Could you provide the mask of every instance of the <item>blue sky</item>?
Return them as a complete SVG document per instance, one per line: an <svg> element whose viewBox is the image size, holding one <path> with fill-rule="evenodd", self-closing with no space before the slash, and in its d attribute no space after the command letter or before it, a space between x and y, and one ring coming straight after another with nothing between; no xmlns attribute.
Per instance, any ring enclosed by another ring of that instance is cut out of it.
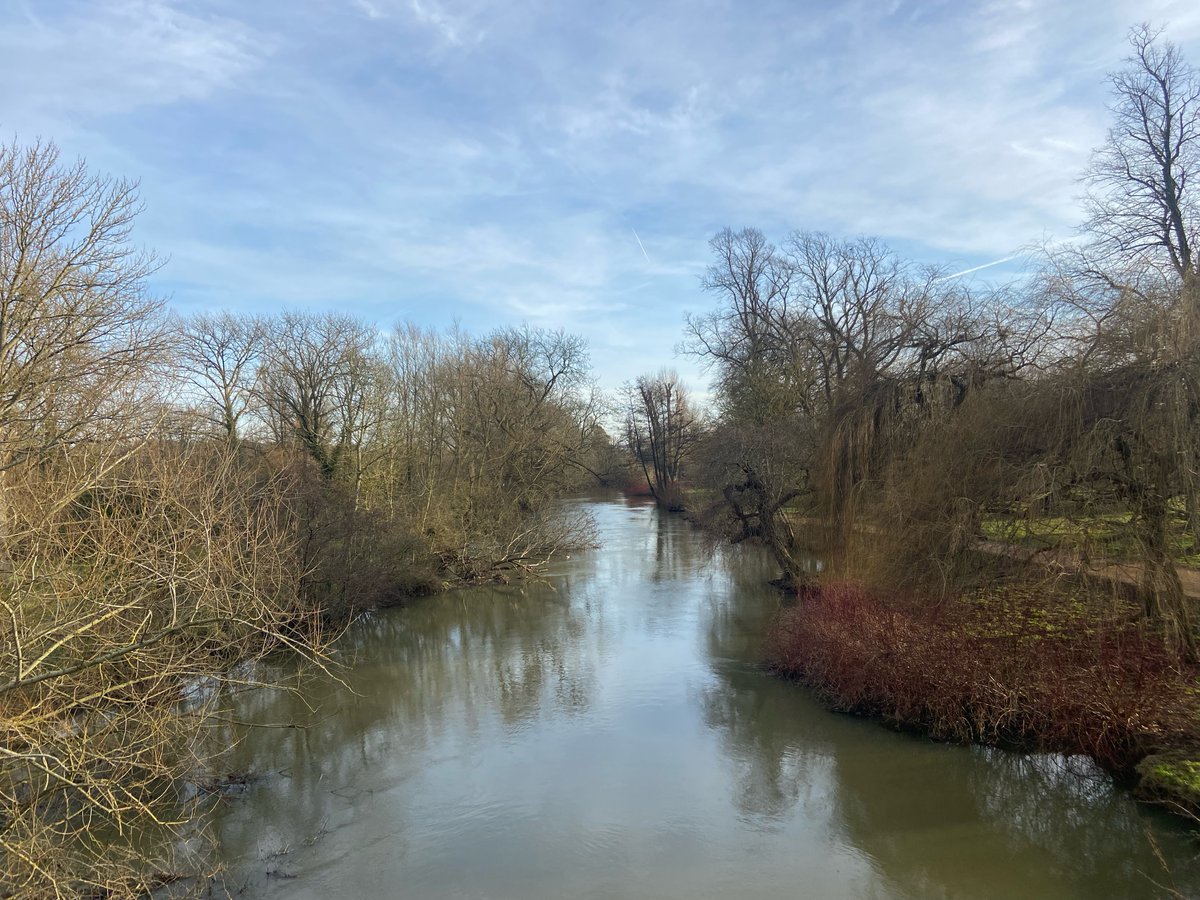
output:
<svg viewBox="0 0 1200 900"><path fill-rule="evenodd" d="M585 335L604 386L670 364L701 388L696 363L673 356L684 313L711 305L698 286L714 231L754 224L776 239L794 228L879 236L910 257L969 269L1049 237L1069 237L1078 218L1079 174L1107 126L1105 75L1127 54L1126 29L1142 19L1160 25L1200 65L1200 5L1192 0L997 0L993 2L570 2L499 0L0 0L0 131L26 142L40 135L103 170L140 179L145 206L136 237L169 258L153 286L181 310L314 308L352 311L385 326L402 319L442 327L457 319L472 332L521 321Z"/></svg>

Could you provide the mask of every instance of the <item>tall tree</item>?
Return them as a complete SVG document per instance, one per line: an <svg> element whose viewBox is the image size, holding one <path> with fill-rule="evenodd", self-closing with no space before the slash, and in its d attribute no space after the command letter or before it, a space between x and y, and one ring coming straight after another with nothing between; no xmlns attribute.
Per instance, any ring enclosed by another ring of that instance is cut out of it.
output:
<svg viewBox="0 0 1200 900"><path fill-rule="evenodd" d="M263 349L266 335L266 323L260 318L224 311L219 313L197 315L180 322L181 342L180 367L189 376L200 393L202 414L207 421L219 430L232 446L239 442L242 422L252 404L255 372Z"/></svg>
<svg viewBox="0 0 1200 900"><path fill-rule="evenodd" d="M158 426L171 399L162 390L172 336L145 281L158 262L129 239L139 206L135 184L90 173L82 161L64 165L54 145L0 146L0 634L0 892L5 896L145 896L154 889L149 834L162 835L165 854L191 840L174 829L181 809L174 781L200 765L205 697L237 658L272 647L302 647L306 610L298 604L295 530L285 517L288 481L245 466L225 445L169 441Z"/></svg>
<svg viewBox="0 0 1200 900"><path fill-rule="evenodd" d="M1173 642L1195 651L1194 614L1182 592L1170 544L1171 505L1182 493L1193 533L1200 538L1200 305L1197 248L1200 206L1193 181L1200 176L1200 76L1161 33L1141 24L1130 31L1131 54L1125 67L1111 76L1113 125L1086 175L1089 184L1087 233L1090 241L1053 259L1048 295L1067 310L1064 321L1073 323L1074 361L1083 416L1066 444L1077 457L1084 446L1102 463L1092 475L1112 485L1133 514L1131 529L1141 548L1142 591L1148 617L1163 626Z"/></svg>
<svg viewBox="0 0 1200 900"><path fill-rule="evenodd" d="M82 161L64 165L54 144L0 145L0 471L87 436L95 424L138 411L136 405L125 403L131 390L140 385L166 345L160 301L149 294L145 280L159 265L155 256L134 246L128 237L140 205L135 183L89 173Z"/></svg>
<svg viewBox="0 0 1200 900"><path fill-rule="evenodd" d="M654 497L661 505L676 509L683 502L678 490L685 459L699 435L699 425L686 390L673 370L664 370L655 376L643 375L626 388L625 432L627 444L641 467Z"/></svg>
<svg viewBox="0 0 1200 900"><path fill-rule="evenodd" d="M145 280L160 264L154 255L133 245L129 235L140 204L134 182L89 173L83 161L64 163L55 144L12 145L0 146L0 565L7 565L9 503L5 492L10 471L26 463L56 455L81 442L117 449L96 439L100 432L122 431L118 424L141 419L152 405L140 402L152 370L163 360L168 341L159 300L149 293Z"/></svg>
<svg viewBox="0 0 1200 900"><path fill-rule="evenodd" d="M1089 185L1087 230L1095 237L1097 248L1124 261L1136 256L1155 263L1165 262L1184 282L1194 281L1197 273L1197 196L1193 181L1200 176L1200 78L1174 46L1145 24L1132 29L1129 40L1133 50L1126 68L1110 76L1114 98L1111 109L1114 121L1104 144L1096 151L1087 178Z"/></svg>
<svg viewBox="0 0 1200 900"><path fill-rule="evenodd" d="M345 460L351 456L361 413L358 401L363 391L376 334L371 326L352 317L336 313L315 314L286 313L270 321L267 331L265 360L259 371L258 388L279 442L295 445L307 452L327 479L342 473Z"/></svg>

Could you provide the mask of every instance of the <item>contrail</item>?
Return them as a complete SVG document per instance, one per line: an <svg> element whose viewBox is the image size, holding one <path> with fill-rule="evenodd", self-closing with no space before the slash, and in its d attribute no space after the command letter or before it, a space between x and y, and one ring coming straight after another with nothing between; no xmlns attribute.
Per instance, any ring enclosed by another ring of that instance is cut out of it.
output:
<svg viewBox="0 0 1200 900"><path fill-rule="evenodd" d="M648 255L635 229L631 229L644 256L647 262L650 263Z"/></svg>
<svg viewBox="0 0 1200 900"><path fill-rule="evenodd" d="M934 279L936 281L941 281L953 279L1013 260L1018 258L1021 254L1014 254L997 260L984 264Z"/></svg>

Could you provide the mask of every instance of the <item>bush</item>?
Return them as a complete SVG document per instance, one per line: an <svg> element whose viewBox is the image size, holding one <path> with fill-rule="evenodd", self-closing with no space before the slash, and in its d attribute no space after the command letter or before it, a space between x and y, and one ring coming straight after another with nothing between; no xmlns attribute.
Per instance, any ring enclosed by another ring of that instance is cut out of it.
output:
<svg viewBox="0 0 1200 900"><path fill-rule="evenodd" d="M1026 590L1003 587L934 606L903 597L873 594L856 585L841 583L815 588L775 619L767 642L768 665L778 673L805 681L837 709L880 717L895 726L918 729L938 739L1089 756L1118 776L1131 777L1137 764L1150 753L1200 747L1199 671L1169 650L1161 637L1130 618L1111 615L1097 626L1094 611L1068 597L1036 596Z"/></svg>
<svg viewBox="0 0 1200 900"><path fill-rule="evenodd" d="M425 541L402 522L356 506L352 492L341 483L324 478L309 461L297 458L288 465L291 484L290 508L295 529L300 536L299 565L301 570L300 595L306 607L319 611L327 621L344 622L362 610L399 605L408 597L432 593L441 588L437 561Z"/></svg>

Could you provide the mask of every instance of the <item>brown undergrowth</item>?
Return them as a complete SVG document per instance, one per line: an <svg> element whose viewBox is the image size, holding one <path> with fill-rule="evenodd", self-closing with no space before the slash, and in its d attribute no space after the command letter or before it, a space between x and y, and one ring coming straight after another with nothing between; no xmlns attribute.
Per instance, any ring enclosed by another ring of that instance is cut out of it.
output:
<svg viewBox="0 0 1200 900"><path fill-rule="evenodd" d="M1016 585L997 585L950 602L931 604L900 596L884 596L850 583L833 583L813 589L779 614L768 636L767 661L773 671L809 684L835 709L880 717L893 726L917 729L943 741L983 743L1021 749L1087 755L1119 778L1133 780L1139 762L1154 753L1200 754L1200 666L1183 661L1116 600L1101 618L1093 606L1067 595L1048 598Z"/></svg>

